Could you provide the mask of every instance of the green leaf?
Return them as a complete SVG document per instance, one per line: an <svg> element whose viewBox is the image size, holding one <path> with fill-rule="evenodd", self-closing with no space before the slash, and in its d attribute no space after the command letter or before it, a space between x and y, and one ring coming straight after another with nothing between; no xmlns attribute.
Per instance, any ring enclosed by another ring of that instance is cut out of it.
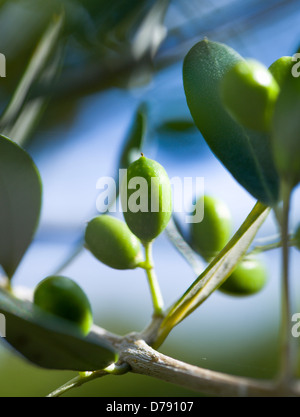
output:
<svg viewBox="0 0 300 417"><path fill-rule="evenodd" d="M147 130L147 108L144 102L138 108L135 115L126 138L124 146L120 156L119 169L127 169L130 164L140 157L145 139L146 134Z"/></svg>
<svg viewBox="0 0 300 417"><path fill-rule="evenodd" d="M179 223L173 215L170 220L166 228L166 234L168 238L173 245L182 256L189 264L197 276L203 269L204 262L200 260L199 254L194 251L190 245L190 242L185 238L185 234L181 229Z"/></svg>
<svg viewBox="0 0 300 417"><path fill-rule="evenodd" d="M256 234L269 213L270 209L258 202L248 216L242 225L229 242L192 284L179 300L170 308L165 318L160 327L158 339L158 344L162 343L168 333L179 323L190 314L198 307L228 278L235 267L245 254Z"/></svg>
<svg viewBox="0 0 300 417"><path fill-rule="evenodd" d="M148 52L152 58L156 53L165 37L167 33L167 29L165 28L164 21L167 10L169 6L170 0L156 0L142 21L137 30L131 43L131 49L132 53L136 60L140 59Z"/></svg>
<svg viewBox="0 0 300 417"><path fill-rule="evenodd" d="M214 154L224 165L238 182L251 194L264 204L273 205L278 201L279 189L279 178L274 166L270 144L270 135L252 130L246 129L233 120L222 103L220 93L220 83L224 75L234 64L243 59L237 52L224 44L203 40L195 45L188 53L184 60L183 71L184 86L187 102L192 116L198 128Z"/></svg>
<svg viewBox="0 0 300 417"><path fill-rule="evenodd" d="M40 213L42 188L38 171L29 155L21 148L9 139L0 135L0 262L9 279L12 277L22 258L33 238L38 222Z"/></svg>
<svg viewBox="0 0 300 417"><path fill-rule="evenodd" d="M109 365L117 360L117 356L111 346L103 340L100 340L91 334L84 338L70 324L59 318L54 318L36 307L32 303L23 301L11 296L7 293L0 291L0 313L4 314L6 323L6 338L2 340L7 342L19 352L24 357L35 364L41 367L51 369L86 371L92 371L102 369Z"/></svg>

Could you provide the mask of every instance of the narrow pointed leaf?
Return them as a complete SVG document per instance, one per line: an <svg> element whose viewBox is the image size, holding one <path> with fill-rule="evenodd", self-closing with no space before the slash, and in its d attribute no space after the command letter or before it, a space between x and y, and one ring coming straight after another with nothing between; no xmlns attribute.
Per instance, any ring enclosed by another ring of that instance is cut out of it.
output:
<svg viewBox="0 0 300 417"><path fill-rule="evenodd" d="M270 135L244 128L232 119L222 103L220 92L220 84L224 75L234 64L243 59L235 50L221 43L204 40L195 45L188 53L184 60L183 71L184 86L187 102L192 116L198 128L214 154L244 188L258 200L267 205L273 205L278 201L279 187L279 178L274 166L270 144Z"/></svg>
<svg viewBox="0 0 300 417"><path fill-rule="evenodd" d="M171 0L157 0L151 8L143 20L134 36L134 38L132 41L132 53L136 59L140 59L144 54L148 52L153 57L159 48L162 42L166 38L167 30L164 24L164 20L170 1Z"/></svg>
<svg viewBox="0 0 300 417"><path fill-rule="evenodd" d="M171 134L176 132L177 133L188 133L197 128L195 126L193 120L183 119L171 119L164 122L160 125L158 126L157 131L160 132L165 133L169 133Z"/></svg>
<svg viewBox="0 0 300 417"><path fill-rule="evenodd" d="M20 147L9 139L0 135L0 263L9 278L13 278L12 277L32 239L38 223L40 213L42 188L38 171L30 156Z"/></svg>
<svg viewBox="0 0 300 417"><path fill-rule="evenodd" d="M147 108L145 103L142 103L138 108L135 115L126 138L125 139L125 143L121 153L119 165L119 169L125 169L140 156L144 143L147 130Z"/></svg>
<svg viewBox="0 0 300 417"><path fill-rule="evenodd" d="M173 216L170 220L165 230L167 236L172 244L188 263L196 274L198 276L203 269L204 262L201 261L199 256L191 247L188 242L184 239L184 235L180 229L180 227Z"/></svg>
<svg viewBox="0 0 300 417"><path fill-rule="evenodd" d="M77 330L63 320L50 317L30 303L15 298L4 292L0 291L0 313L4 314L6 323L6 338L2 340L9 344L26 359L41 367L51 369L86 371L92 371L102 369L117 360L117 356L111 346L103 340L96 339L92 334L84 338L80 335Z"/></svg>
<svg viewBox="0 0 300 417"><path fill-rule="evenodd" d="M260 203L257 203L245 221L233 237L221 252L214 259L199 276L183 295L170 309L161 326L159 339L163 340L173 327L179 323L190 314L208 298L228 277L237 264L245 254L249 247L257 232L263 223L269 213L270 209Z"/></svg>

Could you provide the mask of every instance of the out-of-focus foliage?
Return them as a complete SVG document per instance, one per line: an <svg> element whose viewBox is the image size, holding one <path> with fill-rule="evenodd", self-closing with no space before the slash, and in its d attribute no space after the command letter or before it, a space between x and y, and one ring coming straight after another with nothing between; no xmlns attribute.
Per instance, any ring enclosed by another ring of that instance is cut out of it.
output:
<svg viewBox="0 0 300 417"><path fill-rule="evenodd" d="M22 74L36 46L38 40L53 17L63 12L65 16L65 25L61 37L61 41L65 46L65 57L62 70L79 70L89 73L105 67L115 67L112 63L120 60L124 62L131 58L140 59L142 55L153 52L153 43L158 42L156 36L145 36L145 31L153 29L153 35L158 33L163 21L168 2L162 0L158 2L151 0L131 0L130 2L122 0L105 1L54 0L21 0L17 1L2 1L0 7L0 50L7 57L9 78L5 84L6 92L9 96ZM137 44L143 42L143 49ZM21 30L16 30L17 26ZM163 29L161 33L163 39Z"/></svg>
<svg viewBox="0 0 300 417"><path fill-rule="evenodd" d="M47 124L66 122L73 119L79 99L87 95L112 86L126 88L150 82L153 69L153 58L166 34L164 23L165 15L169 5L169 0L114 0L110 1L82 0L17 0L15 1L1 1L0 6L0 52L6 56L8 76L0 91L0 110L6 110L22 78L26 72L47 29L55 19L62 18L63 24L55 47L49 54L44 70L38 75L26 93L26 102L32 104L35 100L45 98L53 100L48 108ZM2 132L8 133L1 124ZM51 72L51 81L49 84L49 72Z"/></svg>

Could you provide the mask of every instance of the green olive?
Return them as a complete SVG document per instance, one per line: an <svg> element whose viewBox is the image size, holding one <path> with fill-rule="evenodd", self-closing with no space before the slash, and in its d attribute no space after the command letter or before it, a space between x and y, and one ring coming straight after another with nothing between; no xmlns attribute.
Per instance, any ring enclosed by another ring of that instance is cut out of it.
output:
<svg viewBox="0 0 300 417"><path fill-rule="evenodd" d="M143 243L150 242L158 236L166 227L170 219L172 212L172 198L170 181L166 172L162 165L157 162L142 155L139 159L133 162L129 167L121 185L121 198L123 211L125 220L130 229Z"/></svg>
<svg viewBox="0 0 300 417"><path fill-rule="evenodd" d="M291 73L292 68L295 63L292 57L290 56L283 56L275 61L270 65L269 70L270 71L280 87L283 84L285 79L287 75Z"/></svg>
<svg viewBox="0 0 300 417"><path fill-rule="evenodd" d="M225 75L221 84L221 94L223 102L231 116L239 123L244 126L251 129L261 131L269 131L274 107L279 91L279 87L275 79L269 70L259 62L251 59L237 62Z"/></svg>
<svg viewBox="0 0 300 417"><path fill-rule="evenodd" d="M139 263L143 261L140 242L130 230L124 221L118 219L108 215L101 215L91 220L86 227L85 236L86 248L99 260L112 268L119 269L132 269L137 267Z"/></svg>
<svg viewBox="0 0 300 417"><path fill-rule="evenodd" d="M267 279L267 275L265 266L260 260L253 257L246 257L239 263L231 274L223 284L219 288L220 291L233 295L249 295L257 293L262 290L266 283Z"/></svg>
<svg viewBox="0 0 300 417"><path fill-rule="evenodd" d="M273 154L275 165L279 174L290 187L296 186L300 181L300 119L299 115L300 101L300 77L295 77L291 72L284 77L284 81L280 88L281 90L275 106L272 123L271 140Z"/></svg>
<svg viewBox="0 0 300 417"><path fill-rule="evenodd" d="M199 198L196 203L198 210L204 209L204 216L202 221L198 223L191 223L190 229L191 241L193 247L204 259L208 261L216 255L228 242L231 236L232 222L231 214L226 204L221 200L208 195L204 195Z"/></svg>
<svg viewBox="0 0 300 417"><path fill-rule="evenodd" d="M91 306L87 297L79 285L69 278L62 276L49 276L39 283L35 289L34 294L34 304L46 312L54 315L69 321L79 329L81 334L85 335L88 334L93 323L93 318Z"/></svg>

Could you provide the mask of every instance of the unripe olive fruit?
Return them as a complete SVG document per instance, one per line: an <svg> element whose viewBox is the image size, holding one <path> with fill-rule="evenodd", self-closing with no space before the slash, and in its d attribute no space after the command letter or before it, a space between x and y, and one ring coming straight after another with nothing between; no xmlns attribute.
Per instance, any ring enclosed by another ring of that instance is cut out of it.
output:
<svg viewBox="0 0 300 417"><path fill-rule="evenodd" d="M236 267L229 277L227 279L219 288L220 291L225 292L232 295L249 295L257 293L265 286L267 280L267 276L266 269L264 265L259 259L253 257L249 257L243 259Z"/></svg>
<svg viewBox="0 0 300 417"><path fill-rule="evenodd" d="M291 74L291 72L292 68L295 63L292 57L290 56L283 56L275 61L270 65L269 70L270 71L280 87L283 83L287 75Z"/></svg>
<svg viewBox="0 0 300 417"><path fill-rule="evenodd" d="M123 179L121 187L121 198L124 217L127 224L131 231L144 243L149 242L156 238L166 227L170 219L172 212L172 198L170 181L166 172L162 165L157 162L142 155L142 156L131 164L127 170L127 174Z"/></svg>
<svg viewBox="0 0 300 417"><path fill-rule="evenodd" d="M69 278L62 276L49 276L40 282L35 289L33 303L41 309L49 313L69 321L78 328L83 335L88 334L93 323L93 318L91 306L86 295L79 285Z"/></svg>
<svg viewBox="0 0 300 417"><path fill-rule="evenodd" d="M101 215L91 220L86 227L85 238L86 246L95 257L102 262L112 268L119 269L132 269L137 267L139 263L143 261L140 242L130 230L124 221L118 219L108 215Z"/></svg>
<svg viewBox="0 0 300 417"><path fill-rule="evenodd" d="M280 86L281 90L275 105L272 123L271 137L271 141L274 160L277 170L280 175L291 188L300 183L300 119L299 115L300 101L300 77L294 77L291 72L284 79L284 83Z"/></svg>
<svg viewBox="0 0 300 417"><path fill-rule="evenodd" d="M190 229L191 243L194 248L204 259L208 261L216 255L228 242L231 236L232 220L230 211L226 204L221 200L208 195L204 195L199 198L196 203L196 206L200 211L202 207L204 211L204 216L202 221L197 223L191 223Z"/></svg>
<svg viewBox="0 0 300 417"><path fill-rule="evenodd" d="M237 62L225 75L221 83L221 96L224 104L231 115L238 123L248 128L260 131L269 131L274 107L279 91L279 86L272 74L264 65L257 61L249 59Z"/></svg>

